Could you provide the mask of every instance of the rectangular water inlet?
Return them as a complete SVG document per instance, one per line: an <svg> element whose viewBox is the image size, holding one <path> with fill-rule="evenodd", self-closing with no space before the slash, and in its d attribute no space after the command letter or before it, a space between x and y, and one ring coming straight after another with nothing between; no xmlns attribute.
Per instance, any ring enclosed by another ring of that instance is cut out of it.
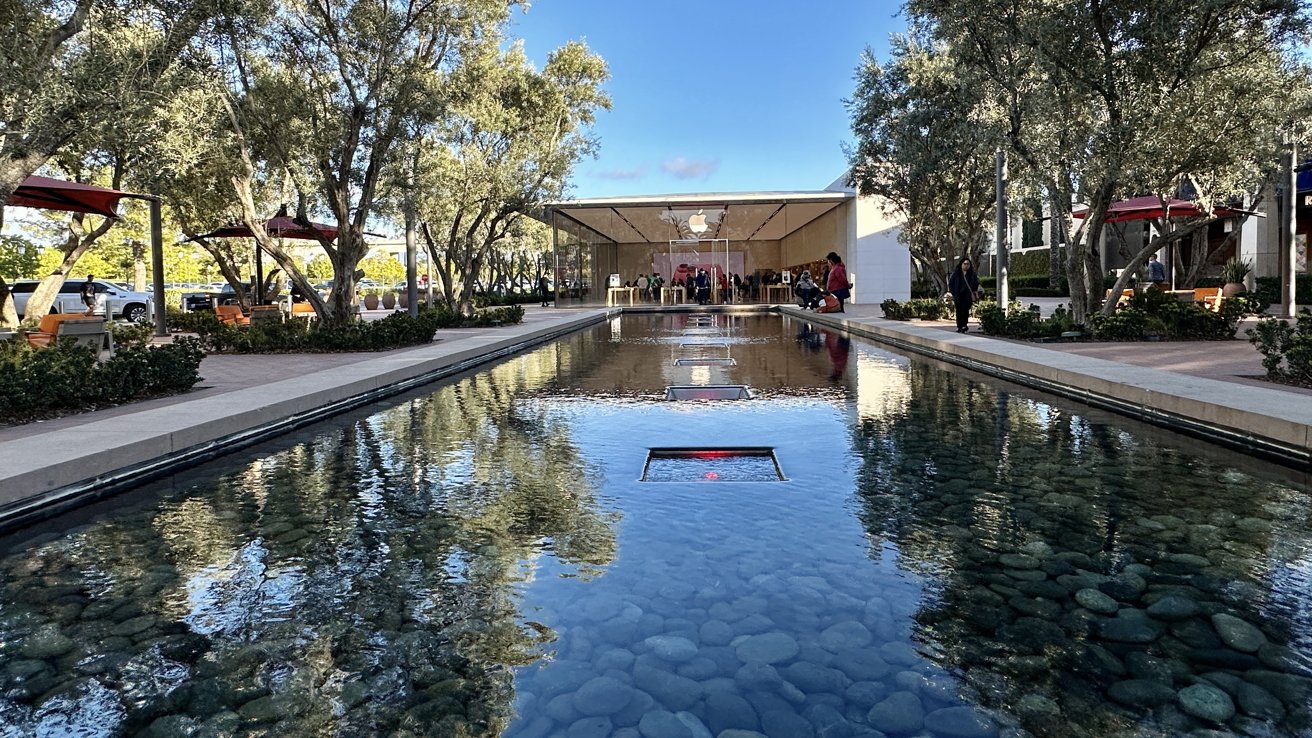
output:
<svg viewBox="0 0 1312 738"><path fill-rule="evenodd" d="M752 395L746 385L669 385L667 389L666 399L675 401L684 400L729 400L752 399Z"/></svg>
<svg viewBox="0 0 1312 738"><path fill-rule="evenodd" d="M786 481L773 450L769 447L726 447L722 448L653 448L649 450L641 482L763 482Z"/></svg>
<svg viewBox="0 0 1312 738"><path fill-rule="evenodd" d="M737 362L733 357L717 357L697 358L679 358L674 360L674 365L679 367L698 366L736 366Z"/></svg>

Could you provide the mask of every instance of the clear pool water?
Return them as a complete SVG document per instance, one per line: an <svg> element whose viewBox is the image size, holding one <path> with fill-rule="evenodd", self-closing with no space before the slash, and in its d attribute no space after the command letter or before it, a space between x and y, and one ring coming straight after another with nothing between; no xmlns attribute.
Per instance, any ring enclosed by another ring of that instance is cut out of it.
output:
<svg viewBox="0 0 1312 738"><path fill-rule="evenodd" d="M1266 736L1308 736L1312 680L1312 501L1304 479L1192 441L911 359L776 316L713 317L722 347L680 347L704 321L672 316L629 316L471 375L313 428L0 540L0 735L673 737ZM649 447L718 448L773 447L787 482L640 482ZM666 386L744 383L752 400L667 401ZM733 366L676 366L689 355L734 358Z"/></svg>

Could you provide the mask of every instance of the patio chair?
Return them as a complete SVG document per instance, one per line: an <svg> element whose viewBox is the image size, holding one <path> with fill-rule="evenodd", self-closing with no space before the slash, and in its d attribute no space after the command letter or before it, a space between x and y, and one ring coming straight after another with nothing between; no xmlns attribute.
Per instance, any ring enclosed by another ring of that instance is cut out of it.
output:
<svg viewBox="0 0 1312 738"><path fill-rule="evenodd" d="M240 305L219 305L214 308L214 315L223 323L229 325L249 325L250 320L242 311Z"/></svg>
<svg viewBox="0 0 1312 738"><path fill-rule="evenodd" d="M70 337L79 345L87 346L96 351L97 355L107 350L112 357L114 350L112 338L106 329L105 320L101 317L89 317L75 313L53 314L43 317L38 330L27 333L26 337L30 345L37 347L47 347L61 338Z"/></svg>

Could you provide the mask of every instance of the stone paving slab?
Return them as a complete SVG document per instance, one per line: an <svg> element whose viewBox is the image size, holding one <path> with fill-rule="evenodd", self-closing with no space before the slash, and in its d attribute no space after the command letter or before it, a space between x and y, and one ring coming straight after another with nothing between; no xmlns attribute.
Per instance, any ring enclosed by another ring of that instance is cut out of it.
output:
<svg viewBox="0 0 1312 738"><path fill-rule="evenodd" d="M1024 384L1059 393L1159 424L1233 445L1248 445L1306 466L1312 458L1312 392L1244 377L1223 376L1208 366L1208 357L1222 351L1233 352L1232 367L1244 348L1259 356L1251 346L1241 342L1201 342L1173 345L1174 365L1192 368L1196 373L1159 368L1157 358L1151 352L1159 343L1117 344L1115 349L1083 351L1078 348L1102 349L1103 344L1039 344L998 339L975 334L957 334L951 324L886 320L877 316L875 306L852 306L847 313L822 315L790 307L781 309L785 314L851 331ZM1125 359L1121 362L1093 354L1100 353ZM1131 357L1147 365L1129 363ZM1260 369L1260 357L1253 360Z"/></svg>
<svg viewBox="0 0 1312 738"><path fill-rule="evenodd" d="M442 340L425 346L379 353L304 355L208 356L200 369L209 389L166 398L5 429L0 437L0 509L21 506L59 490L95 482L137 466L286 423L292 418L318 419L328 407L397 388L438 372L479 361L497 352L543 340L606 319L608 310L538 310L530 312L521 325L438 333Z"/></svg>

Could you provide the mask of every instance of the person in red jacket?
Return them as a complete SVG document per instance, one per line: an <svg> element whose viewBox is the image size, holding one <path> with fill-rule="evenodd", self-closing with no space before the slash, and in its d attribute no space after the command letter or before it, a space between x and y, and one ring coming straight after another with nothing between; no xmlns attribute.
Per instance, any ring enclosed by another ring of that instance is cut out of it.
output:
<svg viewBox="0 0 1312 738"><path fill-rule="evenodd" d="M838 300L838 308L832 312L844 312L843 306L846 300L850 298L850 292L851 286L849 282L845 266L836 252L830 252L826 257L830 264L828 276L826 283L826 290Z"/></svg>

